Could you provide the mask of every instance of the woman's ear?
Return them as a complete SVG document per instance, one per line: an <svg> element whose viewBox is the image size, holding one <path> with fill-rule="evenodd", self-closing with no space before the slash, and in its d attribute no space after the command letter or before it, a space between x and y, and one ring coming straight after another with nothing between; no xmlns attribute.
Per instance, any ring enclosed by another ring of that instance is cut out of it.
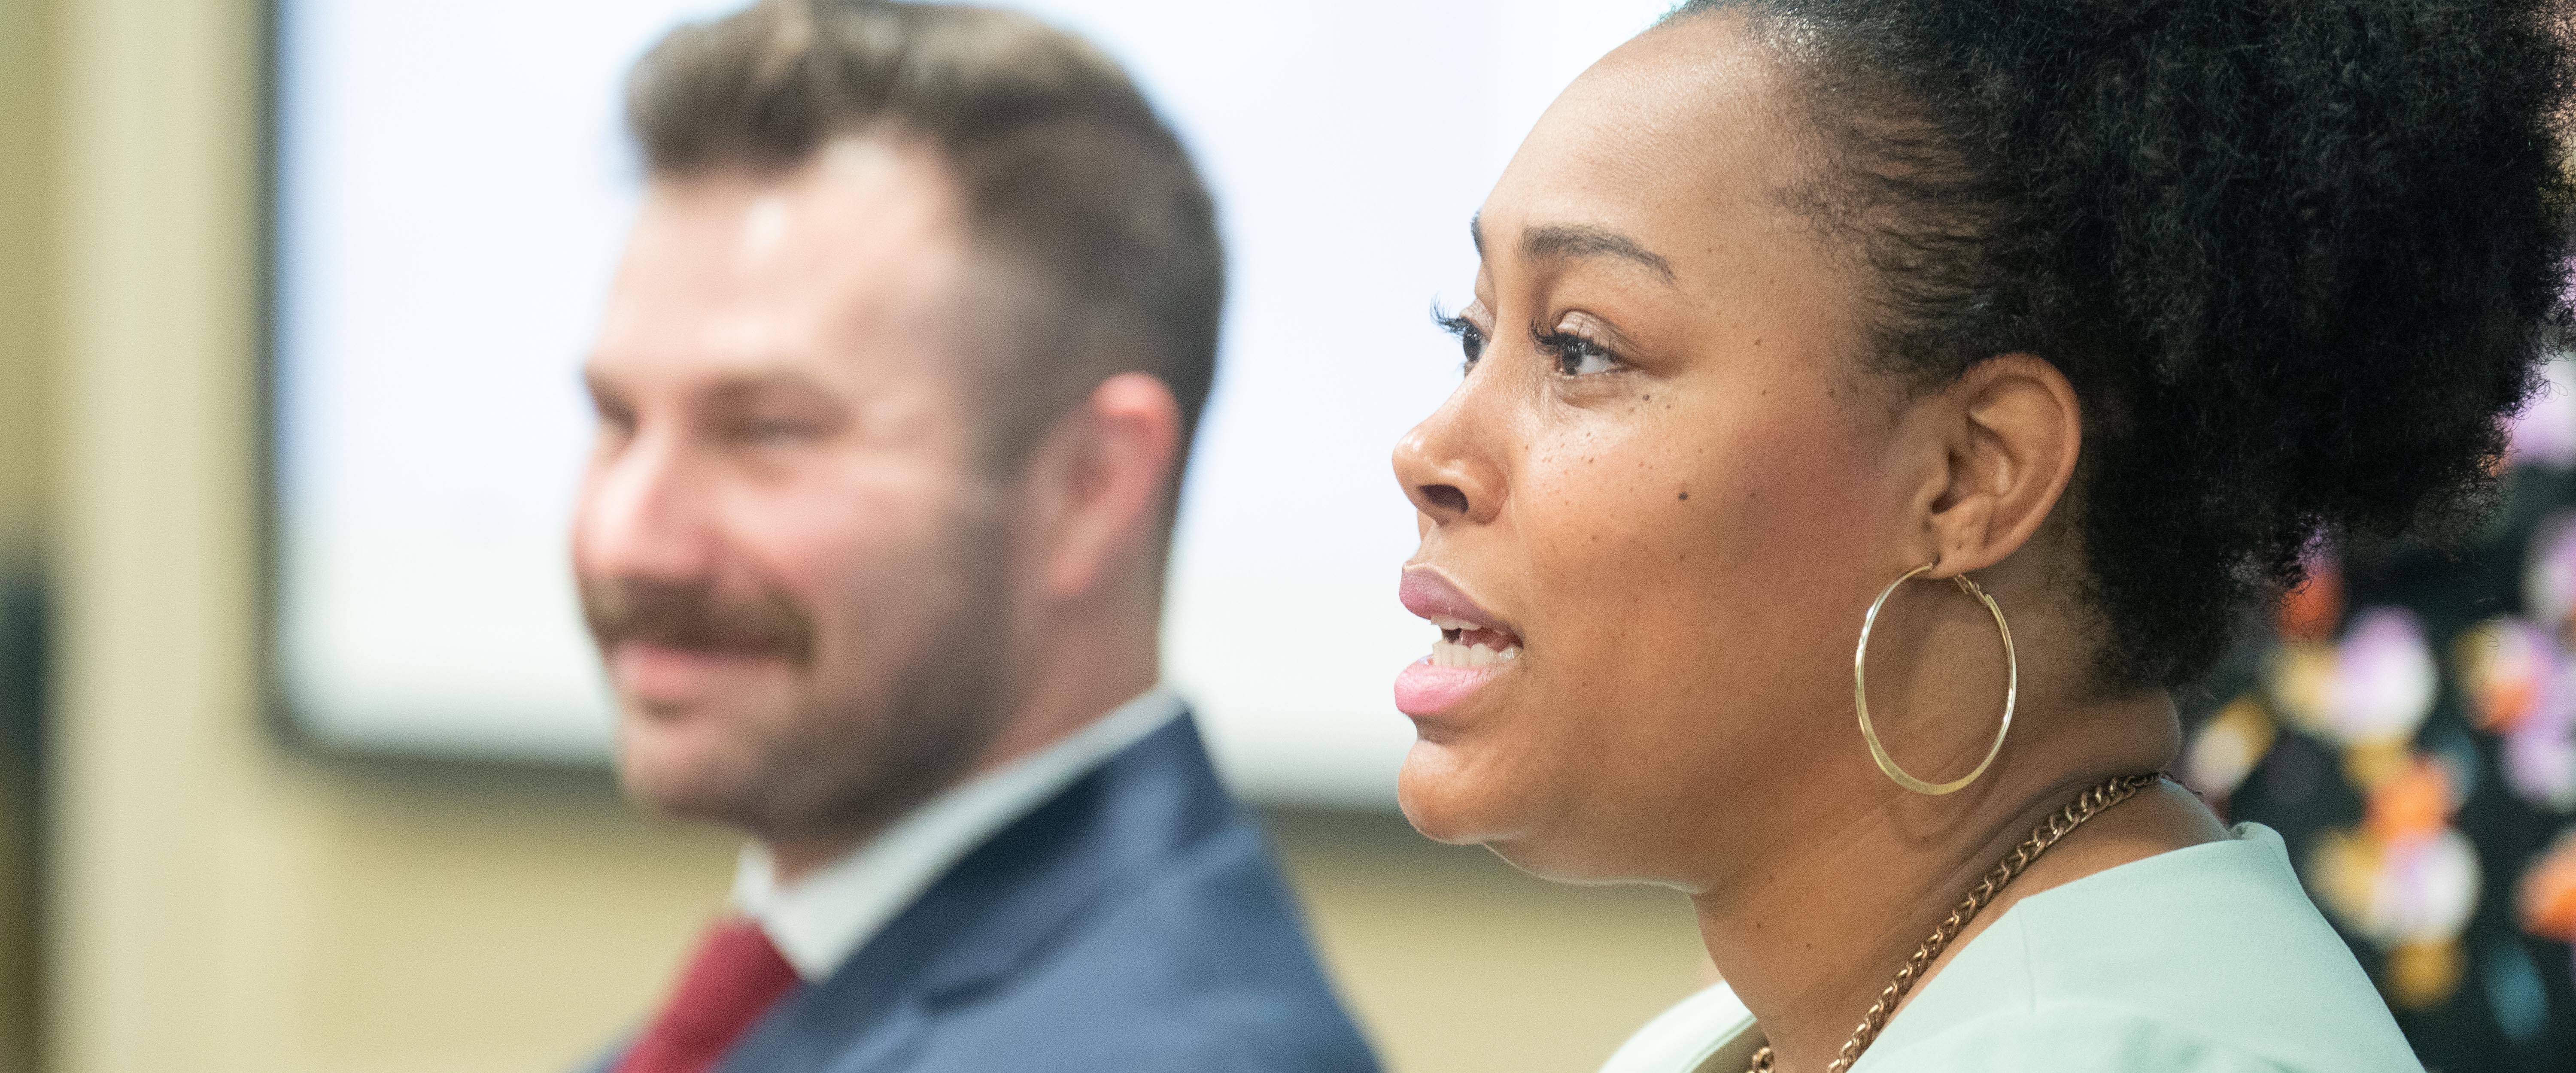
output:
<svg viewBox="0 0 2576 1073"><path fill-rule="evenodd" d="M2018 550L2037 533L2063 495L2079 460L2082 438L2080 402L2070 382L2054 365L2035 355L2016 352L1981 361L1940 394L1931 408L1947 446L1944 484L1931 499L1927 520L1940 565L1926 576L1945 577L1993 566Z"/></svg>

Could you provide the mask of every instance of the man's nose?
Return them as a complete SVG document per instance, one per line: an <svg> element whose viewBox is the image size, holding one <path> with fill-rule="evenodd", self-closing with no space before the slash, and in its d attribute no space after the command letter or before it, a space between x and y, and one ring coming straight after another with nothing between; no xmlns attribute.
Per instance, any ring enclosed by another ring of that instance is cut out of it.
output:
<svg viewBox="0 0 2576 1073"><path fill-rule="evenodd" d="M587 577L616 577L684 583L702 578L712 564L715 540L707 513L705 481L675 437L638 434L617 450L596 456L584 487L575 523L575 559L580 573Z"/></svg>

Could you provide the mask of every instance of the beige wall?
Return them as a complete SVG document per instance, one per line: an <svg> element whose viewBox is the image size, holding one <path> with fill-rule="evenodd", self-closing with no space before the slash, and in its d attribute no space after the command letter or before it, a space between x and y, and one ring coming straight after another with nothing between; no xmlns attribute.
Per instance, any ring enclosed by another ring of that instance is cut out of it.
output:
<svg viewBox="0 0 2576 1073"><path fill-rule="evenodd" d="M23 582L35 562L40 512L49 467L43 401L49 287L42 269L51 253L46 234L52 208L46 158L39 148L48 143L50 70L44 10L31 0L0 0L0 600L9 599L6 586ZM33 760L23 739L10 732L10 721L27 719L27 713L10 711L11 695L24 687L0 664L0 1071L26 1070L34 1065L36 960L33 791L24 781Z"/></svg>
<svg viewBox="0 0 2576 1073"><path fill-rule="evenodd" d="M41 149L51 142L51 74L47 9L34 0L0 0L0 571L18 566L32 550L49 463L42 397L51 290L44 268L50 253L48 230L53 206L48 161Z"/></svg>
<svg viewBox="0 0 2576 1073"><path fill-rule="evenodd" d="M0 174L1 191L59 190L61 251L38 266L62 281L48 306L52 463L0 463L0 481L56 488L48 535L61 595L48 1024L56 1073L553 1070L571 1061L652 1002L690 934L721 897L732 846L722 835L644 821L617 804L599 775L397 765L314 756L281 746L264 722L256 660L255 361L256 8L252 0L52 0L57 125L38 178ZM1630 1027L1695 983L1698 958L1682 904L1668 894L1563 890L1521 878L1477 851L1431 847L1384 817L1283 817L1282 848L1349 994L1402 1070L1584 1070ZM1 411L0 452L43 458Z"/></svg>

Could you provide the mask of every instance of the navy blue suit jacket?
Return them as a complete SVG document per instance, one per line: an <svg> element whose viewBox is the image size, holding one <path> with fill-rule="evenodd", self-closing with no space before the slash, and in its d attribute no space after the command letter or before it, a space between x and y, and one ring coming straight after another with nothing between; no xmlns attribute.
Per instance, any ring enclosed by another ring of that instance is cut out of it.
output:
<svg viewBox="0 0 2576 1073"><path fill-rule="evenodd" d="M737 1043L717 1068L722 1073L1217 1073L1224 1071L1374 1073L1377 1064L1325 981L1258 827L1217 781L1192 721L1184 715L1122 752L964 858L823 983L793 990Z"/></svg>

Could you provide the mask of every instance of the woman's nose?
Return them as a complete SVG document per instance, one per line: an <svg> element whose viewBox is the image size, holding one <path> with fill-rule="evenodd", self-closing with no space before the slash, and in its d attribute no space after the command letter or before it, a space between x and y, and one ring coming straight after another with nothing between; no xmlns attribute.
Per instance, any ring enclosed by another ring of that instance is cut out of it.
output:
<svg viewBox="0 0 2576 1073"><path fill-rule="evenodd" d="M1481 523L1492 519L1498 512L1505 491L1501 473L1490 457L1475 449L1472 412L1466 404L1469 393L1463 389L1398 441L1392 457L1395 473L1410 500L1428 523L1435 526L1462 521Z"/></svg>

